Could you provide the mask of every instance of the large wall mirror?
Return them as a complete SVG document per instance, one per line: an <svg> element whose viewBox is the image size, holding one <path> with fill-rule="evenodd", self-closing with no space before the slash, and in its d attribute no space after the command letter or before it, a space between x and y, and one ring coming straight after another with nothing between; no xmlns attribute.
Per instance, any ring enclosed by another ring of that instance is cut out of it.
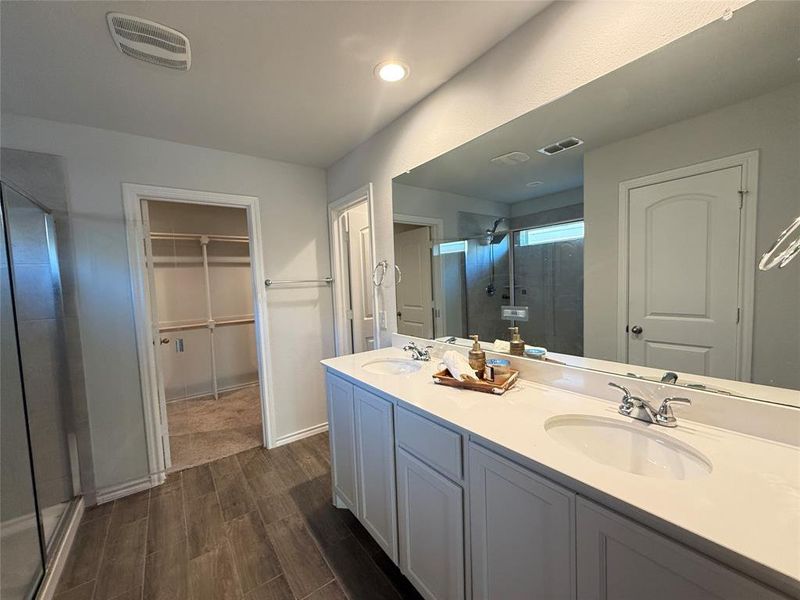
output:
<svg viewBox="0 0 800 600"><path fill-rule="evenodd" d="M509 339L509 327L516 326L528 345L547 348L547 358L572 365L800 406L800 259L768 271L758 270L757 261L783 230L800 215L800 3L759 0L729 16L393 179L395 261L404 275L396 289L399 333L460 343L473 333L488 343Z"/></svg>

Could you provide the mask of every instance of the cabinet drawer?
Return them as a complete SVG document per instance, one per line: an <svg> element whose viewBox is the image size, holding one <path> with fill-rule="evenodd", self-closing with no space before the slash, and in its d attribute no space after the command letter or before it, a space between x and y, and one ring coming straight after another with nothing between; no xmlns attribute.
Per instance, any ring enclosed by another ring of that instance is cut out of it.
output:
<svg viewBox="0 0 800 600"><path fill-rule="evenodd" d="M463 480L462 435L398 406L396 426L396 436L398 444L425 461L445 475L459 481Z"/></svg>

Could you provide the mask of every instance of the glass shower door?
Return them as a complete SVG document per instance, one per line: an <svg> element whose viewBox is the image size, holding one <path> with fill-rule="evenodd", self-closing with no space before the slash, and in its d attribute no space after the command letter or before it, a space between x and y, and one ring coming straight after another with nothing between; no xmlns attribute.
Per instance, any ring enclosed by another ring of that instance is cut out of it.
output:
<svg viewBox="0 0 800 600"><path fill-rule="evenodd" d="M548 351L583 356L583 221L574 221L563 223L546 225L513 232L513 277L515 304L529 307L529 321L516 323L524 340L530 345L547 347Z"/></svg>
<svg viewBox="0 0 800 600"><path fill-rule="evenodd" d="M36 499L27 415L16 325L15 309L10 265L7 247L5 205L0 214L2 229L0 238L0 363L0 453L3 461L0 485L0 553L3 565L0 574L0 598L11 600L33 597L43 576L45 557Z"/></svg>
<svg viewBox="0 0 800 600"><path fill-rule="evenodd" d="M2 188L8 255L14 303L19 352L26 405L37 502L45 546L49 549L58 537L62 519L76 494L76 483L73 476L77 474L73 410L65 343L60 276L53 221L51 215L27 197L4 182Z"/></svg>

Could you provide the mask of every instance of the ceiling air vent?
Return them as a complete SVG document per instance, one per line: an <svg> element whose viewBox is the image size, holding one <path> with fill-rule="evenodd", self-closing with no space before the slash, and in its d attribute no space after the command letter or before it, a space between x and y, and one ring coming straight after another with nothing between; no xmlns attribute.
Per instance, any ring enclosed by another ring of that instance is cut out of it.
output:
<svg viewBox="0 0 800 600"><path fill-rule="evenodd" d="M584 143L583 141L575 137L570 137L539 149L537 152L550 156L580 145Z"/></svg>
<svg viewBox="0 0 800 600"><path fill-rule="evenodd" d="M113 12L107 14L107 20L110 32L117 48L123 53L131 57L168 68L186 71L191 67L191 54L189 40L185 35L173 29L152 21L133 16Z"/></svg>
<svg viewBox="0 0 800 600"><path fill-rule="evenodd" d="M519 164L530 160L530 156L523 152L515 151L491 159L490 162L496 164L511 166Z"/></svg>

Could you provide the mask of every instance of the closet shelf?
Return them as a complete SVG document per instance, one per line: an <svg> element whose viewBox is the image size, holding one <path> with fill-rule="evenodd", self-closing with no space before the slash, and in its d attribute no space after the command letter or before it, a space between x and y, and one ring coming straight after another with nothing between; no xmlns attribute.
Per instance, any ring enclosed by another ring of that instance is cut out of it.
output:
<svg viewBox="0 0 800 600"><path fill-rule="evenodd" d="M173 325L165 325L159 326L159 333L201 329L211 329L210 325L213 321L215 327L236 325L254 323L254 317L239 317L235 318L225 318L212 321L199 321L188 323L184 323Z"/></svg>

